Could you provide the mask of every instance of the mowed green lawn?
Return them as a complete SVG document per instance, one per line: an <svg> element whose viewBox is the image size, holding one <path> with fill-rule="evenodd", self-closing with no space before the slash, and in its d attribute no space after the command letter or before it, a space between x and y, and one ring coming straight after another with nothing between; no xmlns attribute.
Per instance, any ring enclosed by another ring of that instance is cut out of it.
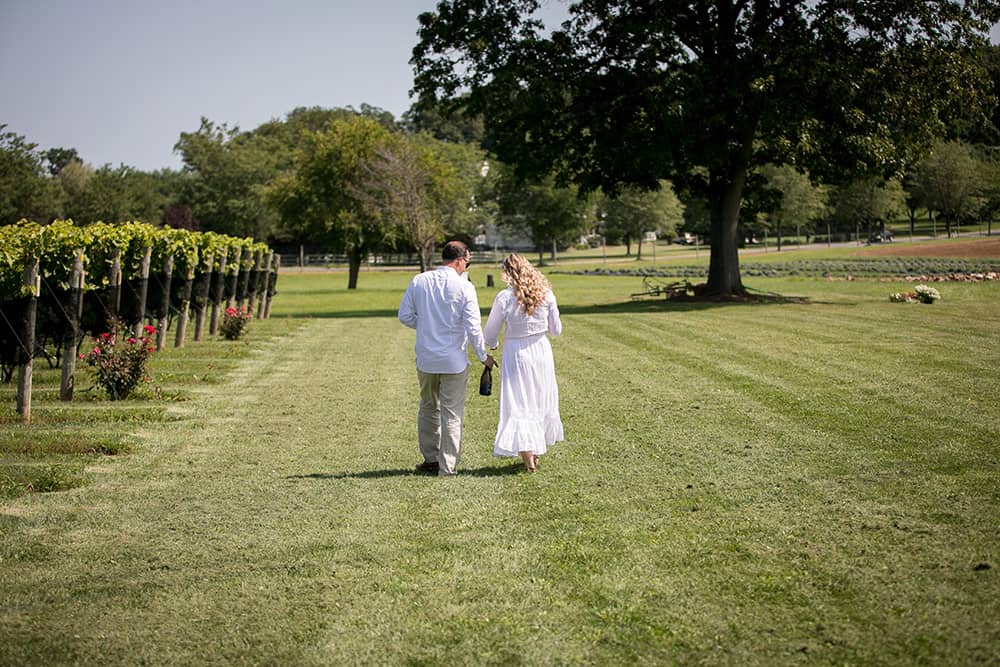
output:
<svg viewBox="0 0 1000 667"><path fill-rule="evenodd" d="M629 301L640 279L552 275L566 333L553 343L566 436L528 477L514 460L491 457L499 397L479 397L470 380L461 474L451 480L414 476L417 396L411 332L396 321L395 310L410 273L362 272L358 291L346 291L346 274L283 273L271 321L254 322L250 344L209 341L167 353L153 364L166 398L129 401L117 410L136 416L100 428L130 443L122 455L85 454L85 485L60 492L13 495L0 500L0 664L917 664L998 663L1000 650L1000 284L937 283L944 298L933 305L889 303L888 293L913 287L902 282L751 279L751 288L805 299L755 304L677 304ZM45 443L78 427L51 416L64 408L45 394L34 406ZM30 454L31 432L7 417L6 465ZM474 274L484 312L496 291L484 286L490 267L476 266ZM91 400L79 409L110 410L108 402Z"/></svg>

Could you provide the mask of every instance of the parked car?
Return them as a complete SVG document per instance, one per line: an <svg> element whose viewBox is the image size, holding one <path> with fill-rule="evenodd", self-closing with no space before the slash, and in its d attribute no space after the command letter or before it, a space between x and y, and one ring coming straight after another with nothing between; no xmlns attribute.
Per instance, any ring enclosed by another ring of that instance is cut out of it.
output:
<svg viewBox="0 0 1000 667"><path fill-rule="evenodd" d="M869 238L869 243L888 243L893 242L894 236L892 231L888 230L878 231L872 232Z"/></svg>

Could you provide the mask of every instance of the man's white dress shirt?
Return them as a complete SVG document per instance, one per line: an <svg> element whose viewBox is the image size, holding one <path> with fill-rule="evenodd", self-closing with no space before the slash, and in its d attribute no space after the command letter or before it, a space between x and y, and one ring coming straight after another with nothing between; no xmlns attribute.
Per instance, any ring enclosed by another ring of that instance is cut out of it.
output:
<svg viewBox="0 0 1000 667"><path fill-rule="evenodd" d="M398 312L398 318L401 323L416 330L416 368L425 373L460 373L469 366L467 343L471 342L474 353L479 360L485 362L487 353L481 326L481 317L475 286L450 266L441 266L433 270L424 272L413 278L403 297Z"/></svg>

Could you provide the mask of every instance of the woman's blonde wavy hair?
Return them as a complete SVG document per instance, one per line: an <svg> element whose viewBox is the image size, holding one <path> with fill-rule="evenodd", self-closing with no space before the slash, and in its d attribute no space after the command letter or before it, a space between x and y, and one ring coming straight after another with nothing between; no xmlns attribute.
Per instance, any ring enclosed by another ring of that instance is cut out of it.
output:
<svg viewBox="0 0 1000 667"><path fill-rule="evenodd" d="M548 281L524 256L517 254L511 254L503 261L503 277L513 290L520 305L527 314L531 315L544 300L547 292L551 288Z"/></svg>

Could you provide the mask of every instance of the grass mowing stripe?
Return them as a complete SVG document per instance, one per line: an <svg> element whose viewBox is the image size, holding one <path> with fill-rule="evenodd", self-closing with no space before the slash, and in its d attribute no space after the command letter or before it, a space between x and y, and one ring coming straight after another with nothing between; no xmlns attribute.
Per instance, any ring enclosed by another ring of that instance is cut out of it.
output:
<svg viewBox="0 0 1000 667"><path fill-rule="evenodd" d="M768 407L788 416L804 419L820 419L830 427L855 440L867 441L870 429L864 415L882 419L896 409L891 398L871 392L872 388L886 385L889 378L868 379L846 375L833 382L817 383L816 377L829 377L829 364L809 366L804 359L781 359L781 353L788 347L751 340L743 343L724 339L723 334L702 322L696 327L686 328L680 321L674 321L671 335L677 337L665 343L668 347L680 345L701 335L716 341L717 349L708 356L700 356L707 372L714 372L724 360L735 371L725 378L729 386L742 387L747 394L766 400ZM965 455L971 463L991 454L992 447L999 437L996 427L997 421L990 418L991 408L984 406L975 411L941 415L936 413L918 412L908 419L923 422L919 431L936 441L963 443L974 448ZM927 397L928 387L917 382L907 383L904 366L889 372L892 379L904 389L908 384ZM853 400L835 400L834 392L857 395ZM812 386L809 390L800 383L807 378ZM928 457L934 457L935 447L926 451ZM652 324L647 323L638 325L656 331ZM947 401L947 394L942 394L938 400ZM708 349L708 344L701 344L698 349ZM962 387L968 394L969 387Z"/></svg>
<svg viewBox="0 0 1000 667"><path fill-rule="evenodd" d="M727 525L730 518L724 518L721 526L715 523L716 518L712 516L721 510L717 503L727 504L733 509L746 509L748 500L735 501L730 491L722 490L706 492L704 478L713 468L711 460L719 458L719 443L708 443L701 439L697 439L692 450L690 445L686 446L682 439L674 445L675 453L668 459L673 463L675 459L695 455L696 465L691 466L689 476L682 478L693 482L698 491L688 491L684 500L685 514L689 517L697 517L696 522L700 529L710 529L703 534L696 530L696 536L683 532L683 537L698 546L691 553L681 549L683 557L668 561L670 567L680 569L682 582L696 580L699 587L700 599L718 599L720 595L730 603L726 592L718 589L719 585L732 580L730 576L717 576L713 571L714 563L719 560L716 554L726 553L733 547L744 549L740 544L750 543L750 548L755 551L752 524L741 520L732 525ZM677 526L672 523L670 514L657 516L654 509L658 505L654 496L648 498L641 504L625 503L623 509L627 512L621 523L633 526L632 533L651 535L664 535L664 539L669 543L671 530L677 530ZM733 609L713 609L713 618L722 619L723 625L714 627L715 631L734 631L742 625L733 614ZM622 459L619 464L623 478L635 482L637 471L629 459ZM631 368L633 377L656 377L655 374L643 373L643 365L632 365L633 359L620 359L624 366ZM677 619L672 619L666 627L682 628L686 631L680 634L690 637L701 634ZM802 597L796 602L796 596L785 590L783 600L789 605L806 604ZM668 600L676 597L676 591L665 591L657 594ZM697 454L698 448L708 445L709 459ZM667 563L656 561L642 564L653 568L662 567ZM772 585L772 593L779 595L784 587ZM783 613L768 618L769 622L776 622ZM655 601L658 595L651 595L647 603ZM734 575L738 578L748 573L741 571ZM612 496L617 497L619 489L612 489ZM667 533L659 533L658 526L665 528ZM682 590L691 588L682 584L678 587ZM704 639L710 645L712 634ZM688 509L700 511L696 514L688 513ZM629 323L625 323L623 328L629 329ZM741 446L740 455L746 455ZM733 533L733 526L738 526L737 531ZM746 632L745 625L739 632ZM723 442L723 449L729 448ZM729 474L731 484L732 470ZM706 539L706 535L714 536Z"/></svg>
<svg viewBox="0 0 1000 667"><path fill-rule="evenodd" d="M55 559L76 564L53 579L18 576L19 570L38 573L41 563L29 561L6 571L10 604L31 621L27 643L10 644L11 658L32 663L32 650L45 646L45 655L66 661L131 663L144 658L161 662L192 662L211 644L215 660L249 659L261 643L273 643L273 654L294 662L300 639L316 626L298 605L309 598L309 588L297 589L297 601L275 592L294 585L294 560L285 560L280 541L260 540L260 531L282 518L281 506L275 507L271 474L259 467L265 458L283 453L272 433L259 434L256 424L247 424L251 415L267 420L267 411L243 400L251 387L272 381L279 388L286 377L268 373L286 359L278 346L251 363L229 392L217 393L196 406L183 406L200 418L222 410L234 417L231 429L205 430L200 420L183 423L168 431L149 431L149 445L125 466L104 477L99 484L47 502L63 506L67 521L93 536L90 540L50 541L44 533L36 537ZM285 609L278 616L291 620L278 624L255 613L263 604ZM51 609L76 608L73 614L42 615L47 600ZM231 645L218 646L215 626L220 626ZM82 596L94 604L79 608L72 601ZM37 600L37 586L47 591L45 599ZM31 498L21 501L30 507L41 501ZM283 575L273 578L272 562ZM109 609L101 600L116 600Z"/></svg>
<svg viewBox="0 0 1000 667"><path fill-rule="evenodd" d="M774 506L768 507L768 511L763 516L778 516L776 527L783 525L795 525L804 518L797 515L788 515L786 507L790 505L794 506L805 498L815 497L816 493L827 494L825 478L823 465L813 473L807 473L803 476L801 472L790 480L783 479L780 475L774 474L770 476L778 482L777 486L791 486L794 492L786 497L780 497L781 502ZM840 507L851 508L852 519L866 517L870 524L876 524L871 518L873 515L877 517L882 516L881 512L885 498L877 494L874 498L858 503L852 499L857 489L849 488L836 488L840 484L834 484L834 496L824 498L817 506L822 507ZM776 431L782 435L782 440L789 444L802 444L814 438L816 434L808 430L800 435L796 432L803 430L796 427L794 421L782 419L776 415L769 414L765 408L760 411L750 411L743 414L743 418L757 423L765 428L759 429L765 433L772 433ZM826 568L818 561L813 561L811 566L810 579L817 581L836 581L840 579L850 581L849 573L858 565L848 563L848 571L838 573L835 567L829 577L820 576ZM966 526L967 533L965 537L980 548L989 543L983 541L983 523ZM941 585L943 590L950 586L965 587L967 592L964 604L968 606L972 599L969 595L973 592L969 591L967 582L956 582L950 578L946 585ZM801 455L796 454L802 450L790 449L786 446L783 450L783 456L792 455L792 460L797 462L801 465ZM726 471L720 482L728 483L732 487L735 474L733 468ZM869 460L870 452L862 450L854 458L853 466L862 461ZM765 442L754 442L753 451L760 451L762 447L766 449L770 443ZM906 635L894 637L894 641L900 642L903 646L909 641ZM750 483L749 489L757 488L762 480L757 480ZM753 434L755 430L744 425L742 432ZM892 550L898 557L900 545L894 544ZM857 635L863 627L863 623L859 623L858 627L852 630ZM937 501L935 494L931 492L930 505ZM871 548L871 539L866 536L863 541ZM864 589L856 588L854 594L850 595L851 599ZM856 529L858 524L843 527L848 530ZM634 332L630 322L623 328ZM635 369L636 374L642 375L642 367ZM621 339L626 336L623 331L617 338ZM821 516L817 515L813 517L821 523ZM870 486L871 478L863 481ZM864 562L864 557L859 557L859 563ZM974 501L975 493L969 498ZM863 547L859 554L865 554ZM698 347L698 342L694 340L694 345ZM878 530L880 526L876 525L874 529ZM959 578L965 578L956 572ZM905 524L906 520L897 523ZM786 463L784 467L792 467ZM843 588L842 582L838 587ZM903 530L910 530L904 526ZM746 467L745 462L742 467ZM821 633L827 635L831 633Z"/></svg>

